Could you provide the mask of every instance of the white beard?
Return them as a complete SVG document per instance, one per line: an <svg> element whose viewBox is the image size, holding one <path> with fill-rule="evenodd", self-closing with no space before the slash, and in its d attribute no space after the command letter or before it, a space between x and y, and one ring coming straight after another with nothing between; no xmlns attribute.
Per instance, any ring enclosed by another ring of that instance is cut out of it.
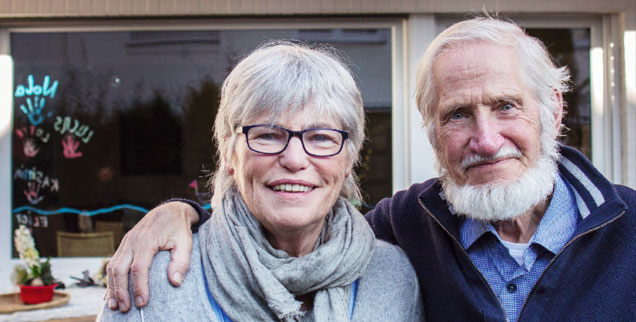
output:
<svg viewBox="0 0 636 322"><path fill-rule="evenodd" d="M528 169L520 178L507 182L497 182L490 184L475 186L466 185L458 186L447 172L442 175L440 179L447 200L456 213L476 219L487 221L497 221L515 218L523 214L534 206L548 198L553 191L556 178L558 174L557 169L556 157L552 157L547 153L543 153L536 166ZM498 155L521 152L513 148L513 153L509 150L499 151ZM463 164L474 161L475 157L467 159Z"/></svg>

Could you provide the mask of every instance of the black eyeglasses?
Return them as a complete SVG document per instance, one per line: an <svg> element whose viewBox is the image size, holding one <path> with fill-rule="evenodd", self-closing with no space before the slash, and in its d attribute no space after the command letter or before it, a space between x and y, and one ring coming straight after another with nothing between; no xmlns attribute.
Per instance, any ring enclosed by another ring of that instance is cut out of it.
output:
<svg viewBox="0 0 636 322"><path fill-rule="evenodd" d="M312 128L299 131L293 131L279 126L273 125L260 124L241 127L241 133L245 134L247 145L254 152L273 155L282 153L287 147L291 138L295 136L299 138L305 152L309 155L319 157L326 157L335 155L341 152L345 141L348 137L348 132L340 130L325 128Z"/></svg>

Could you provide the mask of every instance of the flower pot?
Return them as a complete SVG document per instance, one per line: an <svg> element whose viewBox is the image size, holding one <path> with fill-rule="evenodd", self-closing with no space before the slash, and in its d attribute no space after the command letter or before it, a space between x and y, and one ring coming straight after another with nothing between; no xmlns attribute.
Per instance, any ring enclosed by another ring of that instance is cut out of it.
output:
<svg viewBox="0 0 636 322"><path fill-rule="evenodd" d="M52 285L38 286L20 285L20 297L23 303L28 304L36 304L51 301L53 297L54 289L58 284L50 284Z"/></svg>

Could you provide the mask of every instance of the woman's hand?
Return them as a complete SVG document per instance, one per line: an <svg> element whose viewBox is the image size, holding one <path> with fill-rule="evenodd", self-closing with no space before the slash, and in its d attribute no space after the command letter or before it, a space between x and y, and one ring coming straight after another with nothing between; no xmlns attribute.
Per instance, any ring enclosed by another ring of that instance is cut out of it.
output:
<svg viewBox="0 0 636 322"><path fill-rule="evenodd" d="M171 259L167 271L170 284L179 287L189 267L190 254L192 249L192 238L191 225L199 222L199 217L195 209L186 203L176 201L163 204L153 209L147 214L125 235L107 267L108 288L106 294L109 298L108 303L110 309L115 311L118 307L121 312L126 312L130 309L129 280L129 271L131 275L136 307L145 307L149 297L148 278L148 272L155 254L160 250L171 250Z"/></svg>

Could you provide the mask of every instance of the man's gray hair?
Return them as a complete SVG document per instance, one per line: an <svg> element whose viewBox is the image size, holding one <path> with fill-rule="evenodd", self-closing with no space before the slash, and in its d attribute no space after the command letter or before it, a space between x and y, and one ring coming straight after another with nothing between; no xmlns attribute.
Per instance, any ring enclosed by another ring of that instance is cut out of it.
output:
<svg viewBox="0 0 636 322"><path fill-rule="evenodd" d="M516 51L522 71L521 76L526 85L533 93L539 107L540 114L541 136L544 152L554 158L558 157L557 141L553 138L561 133L555 133L555 121L554 114L559 104L555 95L555 91L562 93L569 91L569 81L570 75L567 67L557 67L541 41L528 35L516 24L490 17L479 17L457 23L445 30L435 38L423 56L417 70L416 83L416 101L428 133L429 140L436 151L439 151L434 120L437 98L433 74L434 66L440 56L448 50L470 44L484 42L511 47Z"/></svg>
<svg viewBox="0 0 636 322"><path fill-rule="evenodd" d="M220 103L214 126L214 137L216 141L218 158L216 171L209 184L213 190L211 204L213 208L220 205L223 197L228 190L235 188L235 181L228 171L227 162L231 160L237 137L237 129L248 122L264 115L269 116L268 122L272 123L284 115L291 115L310 108L313 115L327 115L341 124L342 130L349 131L349 139L345 141L345 151L354 166L358 161L358 156L364 140L365 117L361 94L351 73L334 49L327 47L310 47L304 44L285 41L278 41L263 44L239 63L226 78L222 86ZM348 199L362 198L355 174L352 170L350 175L345 179L340 195Z"/></svg>

